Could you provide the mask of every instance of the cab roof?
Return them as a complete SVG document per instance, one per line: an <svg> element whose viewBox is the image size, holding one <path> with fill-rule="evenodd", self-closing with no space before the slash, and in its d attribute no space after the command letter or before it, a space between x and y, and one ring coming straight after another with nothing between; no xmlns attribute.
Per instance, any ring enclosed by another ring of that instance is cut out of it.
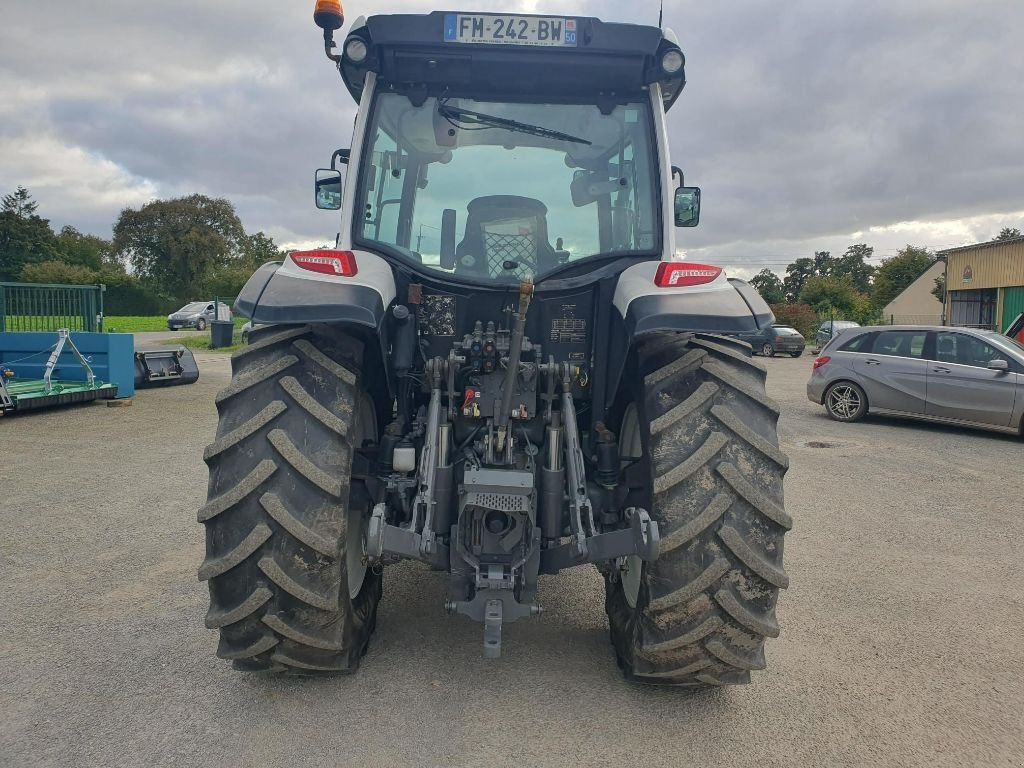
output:
<svg viewBox="0 0 1024 768"><path fill-rule="evenodd" d="M514 19L563 19L576 23L576 45L553 46L473 43L446 41L446 22L450 39L453 16L509 16L504 14L435 11L428 14L379 15L357 20L345 42L356 36L365 41L370 54L358 65L343 55L338 67L353 98L359 102L367 71L375 71L382 80L411 92L421 90L424 96L442 94L446 89L484 97L577 99L634 97L655 81L661 83L666 109L673 104L685 84L684 66L671 76L662 69L661 60L667 50L679 50L673 33L650 26L606 22L589 17L513 14Z"/></svg>

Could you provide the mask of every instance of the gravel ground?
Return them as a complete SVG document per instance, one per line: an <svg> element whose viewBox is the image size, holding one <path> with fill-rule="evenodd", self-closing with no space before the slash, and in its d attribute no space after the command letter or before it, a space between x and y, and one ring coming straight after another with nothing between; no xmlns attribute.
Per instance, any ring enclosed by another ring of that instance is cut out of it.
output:
<svg viewBox="0 0 1024 768"><path fill-rule="evenodd" d="M203 628L207 588L195 578L204 543L194 514L205 498L206 474L200 455L215 429L214 393L229 380L226 356L200 356L202 378L195 386L139 393L132 408L110 409L99 404L1 421L0 583L9 602L0 639L0 764L14 766L599 766L1024 765L1021 713L1024 709L1024 583L1020 526L1024 442L1006 436L876 420L850 426L832 422L803 396L811 360L769 359L769 392L783 404L782 441L793 462L785 490L796 525L788 539L786 563L793 585L780 599L781 639L768 642L769 668L751 686L701 693L634 686L622 681L608 644L602 586L593 568L542 579L543 617L506 626L502 659L488 663L481 656L482 627L444 614L442 577L410 563L387 570L376 638L358 676L324 679L242 675L215 657L216 633Z"/></svg>

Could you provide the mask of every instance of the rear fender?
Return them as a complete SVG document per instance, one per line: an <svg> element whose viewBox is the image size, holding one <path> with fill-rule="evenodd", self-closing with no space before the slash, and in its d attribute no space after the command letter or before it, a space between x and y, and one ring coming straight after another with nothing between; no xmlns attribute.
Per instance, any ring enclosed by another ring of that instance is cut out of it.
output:
<svg viewBox="0 0 1024 768"><path fill-rule="evenodd" d="M234 305L234 311L249 318L255 325L300 324L327 324L339 327L363 338L368 351L374 349L383 370L387 370L387 351L390 347L387 311L397 297L394 276L390 266L377 255L363 251L354 251L358 273L351 278L311 272L303 269L290 260L265 264L256 271L243 288ZM387 371L389 390L392 384L391 373Z"/></svg>
<svg viewBox="0 0 1024 768"><path fill-rule="evenodd" d="M774 314L755 289L743 280L727 278L724 272L709 284L687 287L660 288L654 283L659 261L639 263L626 269L619 278L614 295L614 313L609 365L610 382L607 389L608 405L613 404L622 373L630 352L644 337L665 332L694 332L725 335L753 334L775 322Z"/></svg>

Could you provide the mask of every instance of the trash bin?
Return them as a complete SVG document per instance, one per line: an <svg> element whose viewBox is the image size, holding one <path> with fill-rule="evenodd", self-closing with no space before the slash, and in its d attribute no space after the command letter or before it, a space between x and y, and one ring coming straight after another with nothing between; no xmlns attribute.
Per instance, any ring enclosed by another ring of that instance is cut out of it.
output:
<svg viewBox="0 0 1024 768"><path fill-rule="evenodd" d="M233 321L216 320L211 321L211 348L220 348L230 346L232 342L234 327Z"/></svg>

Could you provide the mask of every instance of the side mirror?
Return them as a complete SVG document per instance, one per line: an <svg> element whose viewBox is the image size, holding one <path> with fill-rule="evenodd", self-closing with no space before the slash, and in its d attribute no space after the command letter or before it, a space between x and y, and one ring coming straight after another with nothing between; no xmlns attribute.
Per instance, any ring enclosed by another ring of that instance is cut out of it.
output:
<svg viewBox="0 0 1024 768"><path fill-rule="evenodd" d="M676 227L694 227L698 225L700 213L700 187L681 187L676 190L674 205Z"/></svg>
<svg viewBox="0 0 1024 768"><path fill-rule="evenodd" d="M342 175L340 171L331 169L317 169L315 179L315 204L318 209L329 210L340 210L342 201Z"/></svg>
<svg viewBox="0 0 1024 768"><path fill-rule="evenodd" d="M454 269L456 262L456 218L457 214L455 209L443 209L442 216L440 242L440 266L445 269Z"/></svg>
<svg viewBox="0 0 1024 768"><path fill-rule="evenodd" d="M990 361L987 367L990 370L1001 372L1009 372L1009 363L1004 359L995 359Z"/></svg>

